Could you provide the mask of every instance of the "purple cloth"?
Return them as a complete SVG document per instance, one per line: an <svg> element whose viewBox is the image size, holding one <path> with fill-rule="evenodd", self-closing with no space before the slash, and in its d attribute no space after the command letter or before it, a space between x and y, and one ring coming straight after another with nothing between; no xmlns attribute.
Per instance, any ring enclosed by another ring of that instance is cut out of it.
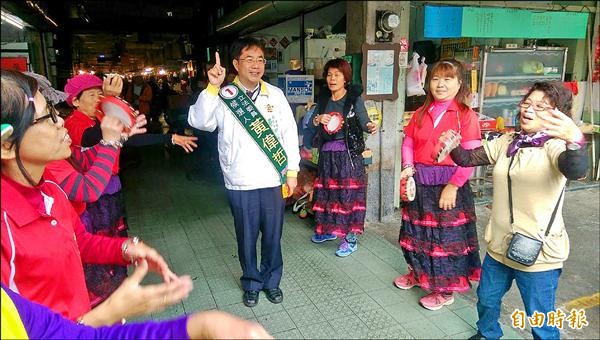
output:
<svg viewBox="0 0 600 340"><path fill-rule="evenodd" d="M328 141L324 143L321 149L321 151L346 151L347 149L346 145L344 140L339 139L335 139L337 140Z"/></svg>
<svg viewBox="0 0 600 340"><path fill-rule="evenodd" d="M121 190L122 186L121 185L120 179L118 175L112 175L103 193L104 194L113 194Z"/></svg>
<svg viewBox="0 0 600 340"><path fill-rule="evenodd" d="M532 147L539 147L543 146L545 142L552 138L552 137L543 132L538 132L532 135L529 135L522 130L517 134L516 134L514 139L509 145L507 151L507 157L510 157L516 154L519 148Z"/></svg>
<svg viewBox="0 0 600 340"><path fill-rule="evenodd" d="M420 184L427 185L443 185L447 184L454 174L458 167L452 166L448 166L426 165L418 163L415 166L416 172L414 176L416 182Z"/></svg>
<svg viewBox="0 0 600 340"><path fill-rule="evenodd" d="M56 313L44 306L30 301L15 293L2 284L2 288L8 295L15 305L29 338L34 339L189 339L187 332L187 315L173 320L156 322L150 321L132 323L95 328L83 325L78 325Z"/></svg>

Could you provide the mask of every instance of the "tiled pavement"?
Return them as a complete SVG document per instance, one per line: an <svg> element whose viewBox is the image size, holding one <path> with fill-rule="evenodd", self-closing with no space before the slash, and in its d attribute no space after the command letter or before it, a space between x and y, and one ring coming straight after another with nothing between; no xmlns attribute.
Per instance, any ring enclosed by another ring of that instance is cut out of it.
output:
<svg viewBox="0 0 600 340"><path fill-rule="evenodd" d="M176 273L192 275L194 288L188 299L164 311L150 316L156 320L202 310L219 309L260 323L277 338L309 339L314 338L391 338L395 339L416 338L442 338L465 339L475 333L476 310L472 303L458 296L453 305L433 312L419 306L418 300L424 293L419 287L406 291L395 288L392 283L395 277L406 272L406 266L400 249L367 226L365 233L359 240L358 251L345 259L334 255L338 240L316 245L311 242L312 228L310 219L302 220L291 213L286 214L282 243L284 262L284 271L281 287L284 293L284 302L278 305L270 303L261 291L260 303L252 309L242 305L242 292L239 285L240 271L232 219L219 175L215 170L215 164L199 162L195 155L182 157L177 150L170 155L155 147L143 151L141 165L135 168L126 168L123 172L127 211L129 218L130 234L139 236L163 255ZM505 338L521 338L512 328L504 326ZM159 282L159 278L151 273L146 282Z"/></svg>

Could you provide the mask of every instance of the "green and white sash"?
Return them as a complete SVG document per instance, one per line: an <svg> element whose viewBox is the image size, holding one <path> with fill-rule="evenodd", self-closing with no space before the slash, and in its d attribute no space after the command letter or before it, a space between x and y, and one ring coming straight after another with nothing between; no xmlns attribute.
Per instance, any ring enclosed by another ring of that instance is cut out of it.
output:
<svg viewBox="0 0 600 340"><path fill-rule="evenodd" d="M253 102L234 82L220 89L219 94L221 99L234 116L240 123L267 157L281 177L282 184L285 184L285 174L288 162L286 153L280 142L271 128Z"/></svg>

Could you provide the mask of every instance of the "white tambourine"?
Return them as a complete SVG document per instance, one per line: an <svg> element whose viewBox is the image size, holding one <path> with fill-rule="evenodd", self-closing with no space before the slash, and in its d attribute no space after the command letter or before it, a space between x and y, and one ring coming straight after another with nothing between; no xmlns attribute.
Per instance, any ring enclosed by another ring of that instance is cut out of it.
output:
<svg viewBox="0 0 600 340"><path fill-rule="evenodd" d="M414 200L416 195L416 185L413 177L411 175L410 177L406 177L401 179L400 186L400 192L401 200L404 202L410 202Z"/></svg>
<svg viewBox="0 0 600 340"><path fill-rule="evenodd" d="M332 112L328 114L332 117L328 123L324 125L324 130L329 134L334 134L338 132L342 127L344 122L343 118L339 112Z"/></svg>
<svg viewBox="0 0 600 340"><path fill-rule="evenodd" d="M456 131L452 130L448 130L443 137L442 135L434 147L432 154L432 158L438 163L442 162L450 153L454 149L460 144L460 135Z"/></svg>
<svg viewBox="0 0 600 340"><path fill-rule="evenodd" d="M100 122L106 116L113 116L117 118L124 124L126 133L134 127L136 123L137 112L129 103L122 99L118 97L114 96L108 96L101 99L96 111L96 117Z"/></svg>

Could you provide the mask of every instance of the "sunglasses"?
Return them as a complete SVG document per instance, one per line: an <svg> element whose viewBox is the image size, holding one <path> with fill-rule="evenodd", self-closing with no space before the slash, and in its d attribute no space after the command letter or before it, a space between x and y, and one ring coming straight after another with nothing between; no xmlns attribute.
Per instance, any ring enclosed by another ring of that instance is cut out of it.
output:
<svg viewBox="0 0 600 340"><path fill-rule="evenodd" d="M59 123L58 122L58 114L55 108L51 105L46 105L46 110L47 114L41 116L33 120L32 125L36 124L40 122L49 118L50 118L53 124Z"/></svg>

